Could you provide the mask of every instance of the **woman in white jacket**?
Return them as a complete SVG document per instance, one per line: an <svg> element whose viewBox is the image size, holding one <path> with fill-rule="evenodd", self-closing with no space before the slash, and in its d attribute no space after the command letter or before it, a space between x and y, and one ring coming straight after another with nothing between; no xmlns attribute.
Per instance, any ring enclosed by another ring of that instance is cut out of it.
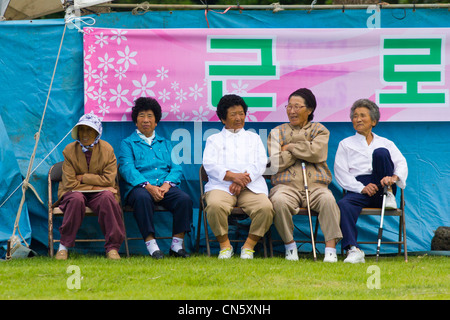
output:
<svg viewBox="0 0 450 320"><path fill-rule="evenodd" d="M338 203L341 213L341 220L340 224L343 237L341 244L344 249L348 250L348 255L344 262L357 263L364 263L364 252L359 249L357 243L357 232L356 223L362 208L367 207L381 208L382 204L383 187L388 186L385 208L397 208L395 197L396 187L405 188L408 171L406 159L393 142L372 132L380 118L379 108L375 103L367 99L359 99L352 105L350 116L353 126L356 131L355 135L342 140L339 144L335 159L334 171L337 182L347 193Z"/></svg>
<svg viewBox="0 0 450 320"><path fill-rule="evenodd" d="M208 137L203 156L203 165L209 179L205 187L205 200L207 205L205 209L209 224L220 245L219 259L227 259L233 255L233 249L228 238L228 217L234 206L239 206L252 219L248 237L241 250L241 259L252 259L255 245L258 241L269 229L273 221L274 214L272 204L268 198L268 188L263 175L266 169L267 159L265 148L259 136L254 133L243 129L248 106L240 96L230 94L222 97L217 106L217 115L224 125L221 132Z"/></svg>

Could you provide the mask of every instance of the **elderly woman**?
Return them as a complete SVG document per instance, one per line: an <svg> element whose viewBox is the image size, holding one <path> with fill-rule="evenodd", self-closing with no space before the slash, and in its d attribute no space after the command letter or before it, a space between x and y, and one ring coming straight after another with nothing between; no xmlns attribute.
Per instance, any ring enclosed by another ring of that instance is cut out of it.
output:
<svg viewBox="0 0 450 320"><path fill-rule="evenodd" d="M126 181L124 198L134 209L134 215L150 256L158 260L165 256L159 248L155 238L155 229L153 221L154 206L157 202L173 214L173 235L169 255L185 258L189 257L183 246L185 233L190 231L193 203L189 196L177 186L181 184L182 172L181 166L173 162L171 157L172 149L171 142L154 132L162 116L161 106L155 99L148 97L141 97L136 100L131 115L137 129L121 143L121 153L119 157L119 168L122 178Z"/></svg>
<svg viewBox="0 0 450 320"><path fill-rule="evenodd" d="M87 114L82 116L72 131L72 137L75 141L66 146L63 152L64 160L62 170L62 180L58 189L58 200L56 204L64 213L63 223L59 229L61 237L59 249L54 258L61 260L66 260L68 256L68 248L74 246L76 235L84 217L86 205L98 215L98 221L105 238L105 248L107 258L116 260L120 258L118 251L125 236L125 231L121 209L119 205L119 190L116 182L117 168L116 159L113 149L109 143L100 139L102 132L102 125L100 119L95 114Z"/></svg>
<svg viewBox="0 0 450 320"><path fill-rule="evenodd" d="M268 144L271 166L276 168L277 172L272 176L272 187L269 196L275 210L274 223L277 230L285 244L286 260L298 260L297 247L293 237L294 226L292 216L298 213L298 207L306 207L306 197L302 165L304 161L306 169L311 209L317 212L321 228L326 242L324 262L337 262L336 245L342 236L339 226L340 213L334 197L328 186L332 179L331 173L326 163L328 150L329 131L321 124L312 122L317 103L314 95L309 89L303 88L297 90L290 95L286 109L289 122L274 128L269 135Z"/></svg>
<svg viewBox="0 0 450 320"><path fill-rule="evenodd" d="M209 179L205 187L205 200L207 205L205 209L209 224L220 245L219 259L227 259L232 256L234 250L230 243L228 236L228 218L234 206L239 206L252 219L249 234L241 250L241 259L253 259L254 247L258 241L270 228L273 218L273 210L272 205L268 198L268 189L263 174L266 168L267 160L265 149L259 136L244 129L245 119L248 106L240 96L230 94L222 97L217 106L217 114L224 126L221 132L208 137L203 156L203 165Z"/></svg>
<svg viewBox="0 0 450 320"><path fill-rule="evenodd" d="M381 208L382 204L383 187L388 186L385 208L397 208L395 199L396 187L405 188L408 171L406 159L392 141L377 135L371 131L379 123L380 115L378 106L373 102L367 99L360 99L355 102L351 109L350 116L353 126L356 131L355 135L342 140L339 144L335 159L334 172L338 183L347 193L338 203L341 213L341 229L343 233L342 247L348 251L348 255L344 262L355 263L364 263L364 252L357 246L357 233L356 222L363 207L374 207Z"/></svg>

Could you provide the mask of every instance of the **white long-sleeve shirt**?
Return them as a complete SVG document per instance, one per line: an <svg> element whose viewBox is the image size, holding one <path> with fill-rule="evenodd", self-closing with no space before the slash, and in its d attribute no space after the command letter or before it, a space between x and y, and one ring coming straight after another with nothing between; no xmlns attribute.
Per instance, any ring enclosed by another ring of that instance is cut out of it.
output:
<svg viewBox="0 0 450 320"><path fill-rule="evenodd" d="M335 177L340 186L345 190L360 193L364 187L362 183L356 180L356 177L362 175L368 175L372 173L372 155L374 150L381 147L385 148L390 151L391 158L394 164L394 173L400 179L396 182L397 186L403 189L406 187L406 181L408 173L407 163L405 158L393 142L385 138L379 136L372 132L373 136L372 142L368 145L365 137L357 132L355 135L342 140L339 144L336 154L334 168Z"/></svg>
<svg viewBox="0 0 450 320"><path fill-rule="evenodd" d="M203 160L203 165L209 179L205 186L205 192L215 189L223 190L231 194L229 188L232 182L223 180L227 171L238 173L242 173L246 172L250 174L251 181L246 187L255 193L263 193L268 195L268 188L265 180L262 176L265 171L267 162L267 155L263 144L259 136L255 133L242 129L235 133L223 128L221 132L208 137L204 151Z"/></svg>

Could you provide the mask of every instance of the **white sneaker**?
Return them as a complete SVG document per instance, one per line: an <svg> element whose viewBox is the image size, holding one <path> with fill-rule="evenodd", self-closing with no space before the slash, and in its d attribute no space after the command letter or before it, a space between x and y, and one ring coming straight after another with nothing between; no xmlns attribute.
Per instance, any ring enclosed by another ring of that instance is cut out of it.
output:
<svg viewBox="0 0 450 320"><path fill-rule="evenodd" d="M365 263L364 255L365 257L365 255L363 251L358 248L354 246L353 245L349 251L348 249L347 258L342 262L347 263Z"/></svg>
<svg viewBox="0 0 450 320"><path fill-rule="evenodd" d="M233 251L233 247L230 247L220 250L219 254L218 259L228 259L232 257L234 253Z"/></svg>
<svg viewBox="0 0 450 320"><path fill-rule="evenodd" d="M326 252L325 255L323 262L334 263L338 261L337 256L338 255L334 252Z"/></svg>
<svg viewBox="0 0 450 320"><path fill-rule="evenodd" d="M294 261L299 261L297 247L295 250L293 249L286 250L285 259L287 260Z"/></svg>
<svg viewBox="0 0 450 320"><path fill-rule="evenodd" d="M241 250L241 254L240 258L243 259L253 259L253 255L255 251L247 248L242 247Z"/></svg>
<svg viewBox="0 0 450 320"><path fill-rule="evenodd" d="M385 204L385 208L388 209L397 209L397 206L396 199L393 193L389 191L388 190L386 197Z"/></svg>

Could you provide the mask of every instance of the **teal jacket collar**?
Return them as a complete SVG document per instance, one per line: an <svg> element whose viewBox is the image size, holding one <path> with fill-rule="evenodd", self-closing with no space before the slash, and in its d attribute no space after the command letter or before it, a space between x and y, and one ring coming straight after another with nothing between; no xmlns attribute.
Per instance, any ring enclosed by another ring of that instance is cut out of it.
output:
<svg viewBox="0 0 450 320"><path fill-rule="evenodd" d="M147 144L138 134L135 130L130 137L130 139L134 142L141 142ZM165 139L163 137L159 136L157 132L155 132L155 137L152 142L153 145L155 142L156 141L161 142Z"/></svg>

